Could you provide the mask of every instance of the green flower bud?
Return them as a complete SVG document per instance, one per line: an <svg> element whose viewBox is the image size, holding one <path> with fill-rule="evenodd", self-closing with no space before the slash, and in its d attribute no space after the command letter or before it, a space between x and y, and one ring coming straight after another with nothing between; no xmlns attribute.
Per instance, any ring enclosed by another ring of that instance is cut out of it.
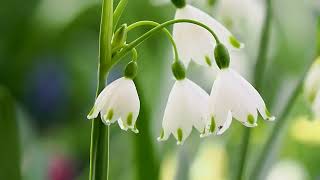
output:
<svg viewBox="0 0 320 180"><path fill-rule="evenodd" d="M180 61L175 61L172 65L172 71L174 75L177 80L183 80L185 78L186 74L186 70L182 62Z"/></svg>
<svg viewBox="0 0 320 180"><path fill-rule="evenodd" d="M214 56L217 64L220 69L227 68L229 67L230 61L230 57L227 49L223 44L219 43L215 48L214 52Z"/></svg>
<svg viewBox="0 0 320 180"><path fill-rule="evenodd" d="M112 49L116 49L124 45L126 41L127 37L127 24L123 24L123 26L122 24L118 30L117 30L113 36L112 41Z"/></svg>
<svg viewBox="0 0 320 180"><path fill-rule="evenodd" d="M134 79L136 77L138 69L138 65L137 65L136 61L133 61L129 62L126 66L124 74L125 77L130 79Z"/></svg>
<svg viewBox="0 0 320 180"><path fill-rule="evenodd" d="M177 8L181 8L185 7L186 3L185 0L171 0L171 1L176 7Z"/></svg>

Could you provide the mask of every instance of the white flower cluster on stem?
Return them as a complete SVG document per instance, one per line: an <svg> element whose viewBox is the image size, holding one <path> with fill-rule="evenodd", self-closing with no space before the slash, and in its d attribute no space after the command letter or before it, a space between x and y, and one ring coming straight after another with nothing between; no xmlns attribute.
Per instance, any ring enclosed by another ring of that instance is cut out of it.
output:
<svg viewBox="0 0 320 180"><path fill-rule="evenodd" d="M247 127L253 127L257 126L258 113L263 119L271 121L275 119L268 111L262 98L255 88L240 75L235 71L229 67L230 61L229 51L234 51L245 46L237 40L224 26L204 12L190 5L186 5L184 1L173 0L173 3L178 7L175 19L189 19L204 24L215 32L216 37L206 29L190 23L179 23L174 25L173 30L173 37L177 51L172 67L172 71L176 80L170 93L165 110L162 125L162 130L158 140L161 141L167 140L172 133L177 140L177 144L183 144L192 131L193 127L201 133L201 137L212 135L220 135L226 131L230 126L233 118L237 120ZM130 129L134 132L138 132L135 123L138 117L140 106L140 102L136 88L132 79L137 75L137 65L135 61L131 61L127 66L125 70L125 77L119 79L111 83L100 93L96 100L93 108L89 114L88 119L96 118L100 114L102 120L107 126L117 121L122 130L126 130ZM201 65L208 65L218 70L210 95L199 86L186 77L186 68L192 60ZM117 41L124 45L125 39Z"/></svg>
<svg viewBox="0 0 320 180"><path fill-rule="evenodd" d="M228 51L233 51L237 49L241 49L243 46L224 26L204 12L190 5L186 5L177 9L175 19L190 19L195 20L207 25L214 30L221 41L217 43L210 33L196 25L184 23L174 25L173 32L173 37L176 43L180 58L184 65L188 66L191 60L201 65L205 65L214 66L216 61L219 68L217 77L212 87L210 96L200 87L187 78L177 79L170 93L164 115L161 134L158 140L167 140L171 133L177 139L177 144L182 144L190 134L193 126L201 133L201 137L213 134L220 135L226 131L231 124L233 118L239 121L244 125L248 127L253 127L257 126L258 111L263 119L271 121L275 119L268 111L263 100L254 87L236 72L229 67L229 56Z"/></svg>

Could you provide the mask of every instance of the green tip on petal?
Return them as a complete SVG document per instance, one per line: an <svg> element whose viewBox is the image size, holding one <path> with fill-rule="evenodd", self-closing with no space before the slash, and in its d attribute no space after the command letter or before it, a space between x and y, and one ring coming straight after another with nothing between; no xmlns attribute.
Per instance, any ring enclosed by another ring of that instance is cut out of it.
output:
<svg viewBox="0 0 320 180"><path fill-rule="evenodd" d="M206 137L207 136L206 132L206 128L205 127L200 135L200 138Z"/></svg>
<svg viewBox="0 0 320 180"><path fill-rule="evenodd" d="M106 118L107 120L111 120L113 117L114 113L112 109L110 109L107 114Z"/></svg>
<svg viewBox="0 0 320 180"><path fill-rule="evenodd" d="M183 136L183 132L181 128L178 128L177 130L177 134L178 144L181 144L182 142Z"/></svg>
<svg viewBox="0 0 320 180"><path fill-rule="evenodd" d="M215 130L215 126L216 126L215 124L215 120L213 116L211 118L211 122L209 130L210 133L213 133Z"/></svg>
<svg viewBox="0 0 320 180"><path fill-rule="evenodd" d="M139 134L139 130L135 127L131 129L133 132L137 134L138 132Z"/></svg>
<svg viewBox="0 0 320 180"><path fill-rule="evenodd" d="M230 44L234 47L237 48L241 48L241 44L234 36L230 36L229 39Z"/></svg>
<svg viewBox="0 0 320 180"><path fill-rule="evenodd" d="M210 58L207 56L205 56L205 60L207 64L207 65L211 67L212 66L212 62Z"/></svg>
<svg viewBox="0 0 320 180"><path fill-rule="evenodd" d="M103 117L103 121L106 125L110 126L108 125L111 125L111 122L109 118L108 120L108 115L104 115Z"/></svg>
<svg viewBox="0 0 320 180"><path fill-rule="evenodd" d="M265 108L265 113L267 117L271 117L271 113L269 112L267 108Z"/></svg>
<svg viewBox="0 0 320 180"><path fill-rule="evenodd" d="M164 129L162 127L160 135L160 139L163 139L164 137Z"/></svg>
<svg viewBox="0 0 320 180"><path fill-rule="evenodd" d="M127 121L126 119L127 123L127 125L130 126L132 125L133 116L132 112L130 112L127 117Z"/></svg>
<svg viewBox="0 0 320 180"><path fill-rule="evenodd" d="M249 114L247 117L248 124L249 122L251 125L255 124L254 120L255 122L254 117L252 114Z"/></svg>
<svg viewBox="0 0 320 180"><path fill-rule="evenodd" d="M93 107L90 111L88 115L87 114L87 119L92 119L92 116L95 110L95 107Z"/></svg>
<svg viewBox="0 0 320 180"><path fill-rule="evenodd" d="M267 110L269 109L265 108L265 113L267 117L267 120L272 121L276 120L275 119L275 117L271 115L271 113Z"/></svg>

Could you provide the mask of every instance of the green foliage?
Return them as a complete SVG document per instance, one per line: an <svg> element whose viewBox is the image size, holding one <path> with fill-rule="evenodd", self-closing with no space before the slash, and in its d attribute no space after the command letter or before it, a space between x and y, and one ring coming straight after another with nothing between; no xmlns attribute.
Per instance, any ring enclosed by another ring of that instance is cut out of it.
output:
<svg viewBox="0 0 320 180"><path fill-rule="evenodd" d="M0 86L0 140L1 144L0 163L0 179L15 180L21 180L21 174L20 169L21 165L20 156L20 150L19 131L18 124L16 116L16 108L14 100L7 90Z"/></svg>

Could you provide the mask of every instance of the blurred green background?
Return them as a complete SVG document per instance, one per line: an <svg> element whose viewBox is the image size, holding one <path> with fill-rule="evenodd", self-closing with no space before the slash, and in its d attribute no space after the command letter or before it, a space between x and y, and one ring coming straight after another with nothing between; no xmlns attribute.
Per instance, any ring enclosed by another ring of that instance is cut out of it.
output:
<svg viewBox="0 0 320 180"><path fill-rule="evenodd" d="M98 42L101 5L101 0L30 0L26 1L14 0L6 1L0 0L0 180L15 180L20 178L24 180L80 180L88 178L90 137L91 123L85 117L93 104L97 80ZM137 134L120 130L117 125L111 125L111 162L110 180L151 180L155 179L168 180L205 180L214 179L221 180L233 178L239 156L240 138L245 127L235 122L223 136L199 139L197 133L193 133L183 146L176 146L173 138L163 143L157 143L156 138L160 132L163 112L173 81L170 71L172 56L170 44L163 34L159 33L139 47L139 72L136 82L141 102L141 108L137 126L141 133ZM295 84L307 67L320 53L320 4L318 0L273 0L272 14L271 42L268 50L267 67L262 94L272 113L276 115L281 111ZM320 179L320 121L313 118L310 112L310 106L301 94L296 102L276 147L271 148L272 156L268 157L268 166L264 171L264 179L292 179L303 180ZM264 0L210 0L192 0L191 4L202 9L218 19L224 24L242 41L246 43L245 54L240 57L235 65L246 78L251 80L260 34L261 25L264 18ZM130 24L139 20L151 20L162 22L174 18L175 8L171 4L155 0L129 0L129 4L120 22ZM254 162L273 124L259 121L259 125L254 131L250 153L250 162ZM188 71L188 76L209 92L215 76L208 69L192 64ZM113 68L108 81L112 81L122 76L123 67L128 59ZM129 34L129 40L133 40L148 29L141 28Z"/></svg>

